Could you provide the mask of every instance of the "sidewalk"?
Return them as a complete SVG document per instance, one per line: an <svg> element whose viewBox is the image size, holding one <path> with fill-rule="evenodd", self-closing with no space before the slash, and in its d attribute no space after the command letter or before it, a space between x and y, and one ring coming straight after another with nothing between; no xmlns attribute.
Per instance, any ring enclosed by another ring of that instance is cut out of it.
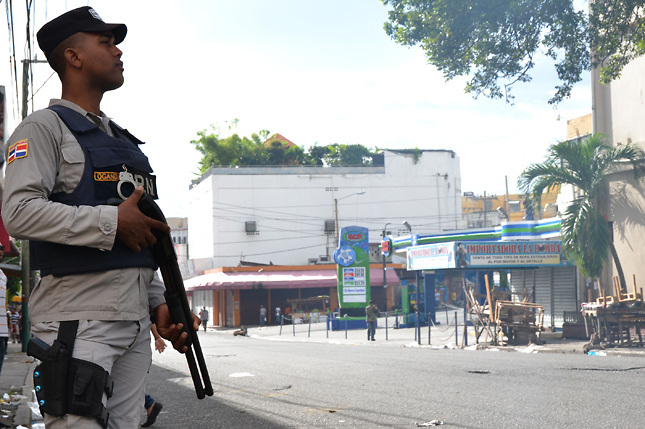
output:
<svg viewBox="0 0 645 429"><path fill-rule="evenodd" d="M351 330L331 331L326 329L326 323L301 324L280 326L248 327L248 337L257 339L273 341L310 342L387 347L413 347L435 349L493 350L498 351L534 353L571 353L584 354L584 347L589 340L569 339L562 338L560 333L542 332L540 338L543 344L494 346L489 336L487 343L483 335L477 345L473 326L468 326L466 346L463 348L463 325L459 326L457 330L458 341L455 341L455 325L445 324L434 326L430 329L430 340L427 326L421 327L420 341L415 336L415 327L394 329L394 322L391 317L386 331L384 319L379 318L375 341L367 341L366 330ZM645 348L631 347L614 347L601 350L593 349L591 354L602 356L607 355L645 356ZM223 335L233 335L235 329L219 328L212 330Z"/></svg>
<svg viewBox="0 0 645 429"><path fill-rule="evenodd" d="M6 398L5 394L8 395L8 400L2 399L0 406L2 412L0 416L0 427L5 427L16 428L21 427L31 428L31 411L27 403L32 400L32 372L37 363L34 359L22 352L22 343L8 343L8 351L0 375L0 398ZM4 419L3 415L9 415Z"/></svg>

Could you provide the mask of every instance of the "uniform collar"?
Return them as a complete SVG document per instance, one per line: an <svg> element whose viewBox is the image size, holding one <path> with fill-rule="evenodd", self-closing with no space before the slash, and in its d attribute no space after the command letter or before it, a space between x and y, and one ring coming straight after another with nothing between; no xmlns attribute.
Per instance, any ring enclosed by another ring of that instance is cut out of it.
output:
<svg viewBox="0 0 645 429"><path fill-rule="evenodd" d="M50 106L56 105L60 105L71 109L79 113L94 123L100 126L101 129L111 134L111 131L109 125L111 118L106 115L101 111L100 117L93 113L87 111L73 102L63 99L51 99L49 105Z"/></svg>

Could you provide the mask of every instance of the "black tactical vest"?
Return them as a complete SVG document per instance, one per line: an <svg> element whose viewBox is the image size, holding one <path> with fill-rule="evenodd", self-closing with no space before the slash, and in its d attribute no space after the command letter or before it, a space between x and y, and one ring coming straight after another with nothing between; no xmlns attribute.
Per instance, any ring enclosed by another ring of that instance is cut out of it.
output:
<svg viewBox="0 0 645 429"><path fill-rule="evenodd" d="M77 112L64 106L56 105L48 107L55 112L73 133L83 150L85 157L85 166L82 178L75 190L70 193L54 193L49 197L52 201L74 206L92 206L105 205L110 198L128 198L136 185L142 185L150 197L157 198L155 178L147 158L137 146L143 143L126 131L111 122L111 127L116 137L112 137L100 130L98 125L92 122ZM150 246L137 253L132 251L116 238L112 250L104 251L94 248L39 241L30 241L30 252L33 269L39 269L43 277L51 274L58 276L104 271L115 269L136 267L157 268Z"/></svg>

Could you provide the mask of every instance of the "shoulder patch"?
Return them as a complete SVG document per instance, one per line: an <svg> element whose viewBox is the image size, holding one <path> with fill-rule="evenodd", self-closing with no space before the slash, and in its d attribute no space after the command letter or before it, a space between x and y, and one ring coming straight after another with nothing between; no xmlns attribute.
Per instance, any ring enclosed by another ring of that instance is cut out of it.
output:
<svg viewBox="0 0 645 429"><path fill-rule="evenodd" d="M7 165L17 159L26 157L28 153L28 138L23 140L19 141L12 145L8 148L7 157Z"/></svg>

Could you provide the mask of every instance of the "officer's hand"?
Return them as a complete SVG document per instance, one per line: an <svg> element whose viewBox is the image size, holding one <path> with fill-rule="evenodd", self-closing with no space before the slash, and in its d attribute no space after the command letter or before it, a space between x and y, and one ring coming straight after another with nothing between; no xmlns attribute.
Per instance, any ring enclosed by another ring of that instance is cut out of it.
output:
<svg viewBox="0 0 645 429"><path fill-rule="evenodd" d="M137 205L144 192L143 187L138 186L130 197L118 206L118 220L116 237L135 253L148 246L157 242L152 230L156 229L166 233L170 233L170 227L165 223L146 216L140 211Z"/></svg>
<svg viewBox="0 0 645 429"><path fill-rule="evenodd" d="M182 332L183 324L174 324L171 319L169 309L165 303L155 308L153 315L153 319L155 322L157 330L162 337L170 341L175 349L181 353L185 353L189 348L184 344L188 336L188 332ZM196 315L192 314L193 322L193 330L198 331L200 324L200 320Z"/></svg>

